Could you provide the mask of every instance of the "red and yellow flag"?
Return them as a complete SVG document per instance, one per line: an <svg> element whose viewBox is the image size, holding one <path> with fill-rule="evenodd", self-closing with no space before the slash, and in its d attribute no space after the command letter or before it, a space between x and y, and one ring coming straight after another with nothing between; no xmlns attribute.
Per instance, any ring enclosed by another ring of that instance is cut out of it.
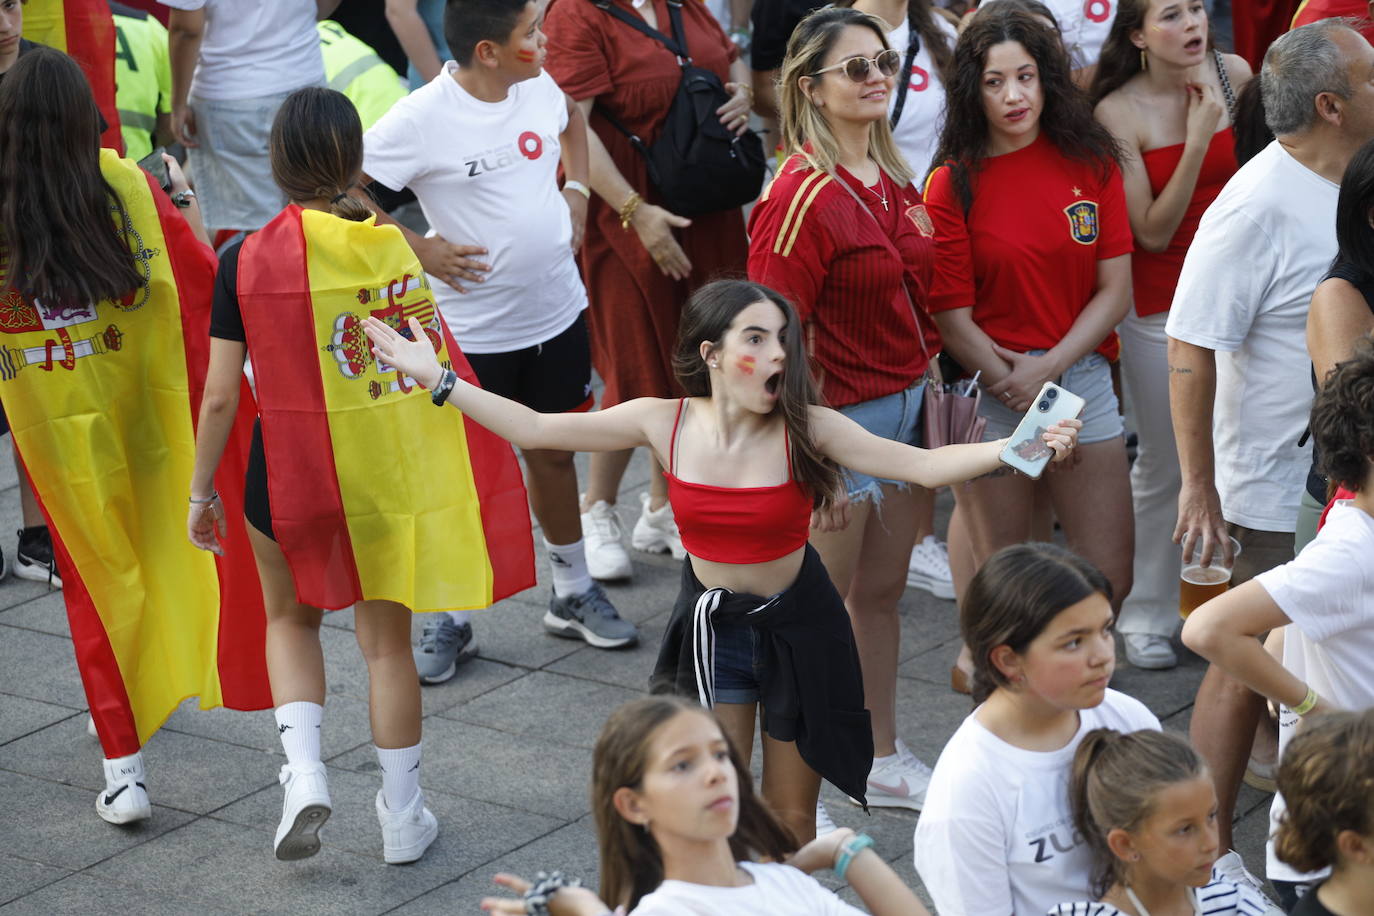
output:
<svg viewBox="0 0 1374 916"><path fill-rule="evenodd" d="M102 149L101 171L124 205L128 221L121 228L145 282L122 301L52 307L5 286L8 265L0 261L0 394L19 450L53 534L77 658L106 757L135 753L184 698L199 695L202 708L261 709L271 705L264 655L265 620L259 584L242 517L242 492L254 409L245 383L241 410L215 482L224 499L230 533L223 559L195 549L186 538L187 494L194 461L195 419L203 394L215 259L209 248L195 239L181 214L134 163Z"/></svg>
<svg viewBox="0 0 1374 916"><path fill-rule="evenodd" d="M397 228L353 221L292 205L243 243L239 261L238 294L257 388L274 532L287 558L301 603L333 609L372 599L394 600L417 612L481 608L534 584L533 547L525 492L519 467L509 444L452 409L437 410L414 380L375 360L360 322L370 313L401 329L410 316L421 322L441 361L475 384L475 377L437 312L424 271Z"/></svg>
<svg viewBox="0 0 1374 916"><path fill-rule="evenodd" d="M63 51L78 62L91 85L97 105L107 124L107 129L102 136L102 146L122 152L124 148L116 103L115 62L116 46L116 32L112 13L107 0L28 0L23 11L23 38Z"/></svg>

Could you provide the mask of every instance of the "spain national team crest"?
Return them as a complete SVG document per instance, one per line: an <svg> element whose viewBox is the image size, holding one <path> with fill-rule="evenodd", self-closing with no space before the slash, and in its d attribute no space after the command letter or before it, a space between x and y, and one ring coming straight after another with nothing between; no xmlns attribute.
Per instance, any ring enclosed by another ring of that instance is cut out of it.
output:
<svg viewBox="0 0 1374 916"><path fill-rule="evenodd" d="M1093 244L1097 240L1099 230L1098 213L1098 206L1096 202L1083 200L1075 203L1065 208L1064 212L1068 218L1070 234L1075 242L1085 245Z"/></svg>
<svg viewBox="0 0 1374 916"><path fill-rule="evenodd" d="M321 349L334 355L337 368L344 377L351 380L366 378L374 367L378 376L367 379L369 395L374 400L392 393L406 394L416 385L415 380L373 357L370 345L362 329L362 316L352 312L343 312L336 317L329 340ZM426 276L407 274L380 288L358 290L357 299L370 315L385 322L406 337L410 337L407 319L414 317L420 322L429 341L437 353L443 356L439 322Z"/></svg>
<svg viewBox="0 0 1374 916"><path fill-rule="evenodd" d="M934 235L934 229L933 222L924 204L916 204L906 209L906 214L923 237L931 239Z"/></svg>

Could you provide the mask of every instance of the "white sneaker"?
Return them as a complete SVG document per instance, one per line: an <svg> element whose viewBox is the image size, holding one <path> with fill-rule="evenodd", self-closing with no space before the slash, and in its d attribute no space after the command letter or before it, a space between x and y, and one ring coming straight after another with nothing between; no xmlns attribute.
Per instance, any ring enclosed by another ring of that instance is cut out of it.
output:
<svg viewBox="0 0 1374 916"><path fill-rule="evenodd" d="M816 812L816 837L819 838L833 832L838 829L836 825L828 814L823 802L818 801Z"/></svg>
<svg viewBox="0 0 1374 916"><path fill-rule="evenodd" d="M1270 908L1266 910L1266 916L1272 913L1282 916L1283 912L1270 900L1263 887L1263 883L1247 870L1241 857L1237 851L1230 850L1213 864L1213 874L1239 886L1248 888L1263 898Z"/></svg>
<svg viewBox="0 0 1374 916"><path fill-rule="evenodd" d="M88 713L86 728L88 736L98 739L98 733L92 716Z"/></svg>
<svg viewBox="0 0 1374 916"><path fill-rule="evenodd" d="M652 553L671 553L674 559L683 559L686 555L670 504L666 502L657 510L649 510L650 495L646 492L640 494L641 514L633 529L631 543L634 549Z"/></svg>
<svg viewBox="0 0 1374 916"><path fill-rule="evenodd" d="M319 831L332 812L332 808L328 792L326 771L322 764L306 767L295 767L288 764L281 767L278 780L285 788L281 819L275 835L274 847L276 858L286 862L314 856L320 849Z"/></svg>
<svg viewBox="0 0 1374 916"><path fill-rule="evenodd" d="M387 864L402 864L417 861L437 837L438 831L437 819L423 803L423 793L418 788L412 801L402 811L392 812L386 806L383 794L379 789L376 799L376 808L383 835L384 847L384 859Z"/></svg>
<svg viewBox="0 0 1374 916"><path fill-rule="evenodd" d="M585 555L590 576L598 581L630 579L632 572L631 562L624 545L624 530L615 507L603 500L595 502L581 516Z"/></svg>
<svg viewBox="0 0 1374 916"><path fill-rule="evenodd" d="M868 806L873 807L905 808L919 811L923 806L932 771L903 745L899 744L897 753L880 764L876 760L867 780L866 790ZM857 800L851 799L851 803L858 804Z"/></svg>
<svg viewBox="0 0 1374 916"><path fill-rule="evenodd" d="M1177 657L1167 637L1153 634L1139 633L1127 633L1122 636L1128 662L1138 669L1159 670L1171 669L1177 665Z"/></svg>
<svg viewBox="0 0 1374 916"><path fill-rule="evenodd" d="M924 590L938 598L951 600L955 597L946 544L932 535L927 535L922 541L914 546L909 561L907 580L907 585Z"/></svg>
<svg viewBox="0 0 1374 916"><path fill-rule="evenodd" d="M141 751L122 758L104 760L103 764L106 786L105 790L97 795L96 808L98 815L107 822L113 824L126 824L150 818L151 808L144 781L145 775Z"/></svg>

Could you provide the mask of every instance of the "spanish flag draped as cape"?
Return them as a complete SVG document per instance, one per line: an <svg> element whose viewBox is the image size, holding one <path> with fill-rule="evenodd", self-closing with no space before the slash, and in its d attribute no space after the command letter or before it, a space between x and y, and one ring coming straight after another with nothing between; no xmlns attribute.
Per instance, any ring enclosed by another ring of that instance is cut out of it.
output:
<svg viewBox="0 0 1374 916"><path fill-rule="evenodd" d="M120 151L124 149L116 102L115 61L116 53L116 31L112 13L107 0L28 0L23 11L23 38L63 51L77 61L91 86L98 107L107 124L107 129L102 136L102 145Z"/></svg>
<svg viewBox="0 0 1374 916"><path fill-rule="evenodd" d="M113 214L145 281L122 301L50 306L7 287L8 264L0 260L0 393L17 445L49 524L61 574L78 665L106 757L134 754L185 697L199 695L202 708L262 709L271 706L264 652L265 619L258 580L242 517L242 493L253 407L248 391L215 482L225 504L229 531L224 558L195 549L186 538L187 496L194 460L194 428L208 364L210 303L216 261L210 249L195 239L182 216L134 163L102 149L100 171L123 203L128 222Z"/></svg>
<svg viewBox="0 0 1374 916"><path fill-rule="evenodd" d="M256 385L274 533L288 561L301 603L337 610L360 600L391 599L417 612L481 608L534 584L533 548L526 496L518 464L508 443L451 408L436 409L414 380L375 359L360 322L370 313L400 329L411 316L420 321L441 362L475 385L476 379L437 311L423 268L397 228L353 221L292 205L243 243L239 259L238 296Z"/></svg>

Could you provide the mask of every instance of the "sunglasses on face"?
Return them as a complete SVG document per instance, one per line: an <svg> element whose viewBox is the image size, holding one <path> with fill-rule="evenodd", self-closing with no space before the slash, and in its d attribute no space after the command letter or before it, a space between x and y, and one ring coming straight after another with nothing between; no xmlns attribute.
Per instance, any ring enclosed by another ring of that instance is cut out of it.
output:
<svg viewBox="0 0 1374 916"><path fill-rule="evenodd" d="M896 49L887 49L871 59L860 56L852 57L840 63L816 71L811 75L816 76L834 70L843 69L846 75L854 82L865 82L869 77L871 68L875 67L883 76L890 77L895 75L901 64L901 55Z"/></svg>

